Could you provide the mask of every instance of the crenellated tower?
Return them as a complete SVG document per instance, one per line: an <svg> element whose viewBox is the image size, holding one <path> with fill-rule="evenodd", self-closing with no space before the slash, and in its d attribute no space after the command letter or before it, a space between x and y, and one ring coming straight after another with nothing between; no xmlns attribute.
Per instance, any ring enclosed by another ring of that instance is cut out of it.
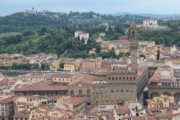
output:
<svg viewBox="0 0 180 120"><path fill-rule="evenodd" d="M138 47L137 32L136 25L134 24L132 24L130 28L130 41L129 39L130 44L130 48L131 54L130 52L131 56L131 70L133 71L137 71L138 67L137 58L138 60Z"/></svg>

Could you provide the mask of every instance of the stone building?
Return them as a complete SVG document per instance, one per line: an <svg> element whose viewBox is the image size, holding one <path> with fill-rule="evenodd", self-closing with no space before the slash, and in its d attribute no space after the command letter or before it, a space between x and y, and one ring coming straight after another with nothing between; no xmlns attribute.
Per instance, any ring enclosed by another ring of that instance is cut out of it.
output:
<svg viewBox="0 0 180 120"><path fill-rule="evenodd" d="M158 28L159 27L158 23L156 19L151 18L149 19L143 20L143 27L148 28Z"/></svg>
<svg viewBox="0 0 180 120"><path fill-rule="evenodd" d="M24 81L24 80L37 81L35 82L39 81L51 79L51 76L45 73L29 73L24 75L20 75L19 74L18 79Z"/></svg>
<svg viewBox="0 0 180 120"><path fill-rule="evenodd" d="M97 63L95 59L84 59L86 60L82 61L80 68L80 72L85 72L87 73L94 72L95 74L96 70Z"/></svg>
<svg viewBox="0 0 180 120"><path fill-rule="evenodd" d="M0 105L1 109L0 110L0 119L3 120L12 120L13 119L14 111L13 97L11 96L7 96L9 97L1 98L0 101Z"/></svg>
<svg viewBox="0 0 180 120"><path fill-rule="evenodd" d="M24 15L27 16L29 15L27 14L34 14L35 12L34 11L34 7L32 7L32 10L28 10L24 11Z"/></svg>
<svg viewBox="0 0 180 120"><path fill-rule="evenodd" d="M58 83L56 83L51 80L44 80L46 81L42 81L30 84L22 85L17 85L15 89L14 90L14 95L17 96L25 96L36 95L40 95L45 96L43 95L50 96L62 95L66 96L67 94L67 86L62 85Z"/></svg>
<svg viewBox="0 0 180 120"><path fill-rule="evenodd" d="M20 54L10 54L12 55L8 54L0 54L0 61L2 66L9 66L9 67L13 65L13 63L20 64L21 64L24 56Z"/></svg>
<svg viewBox="0 0 180 120"><path fill-rule="evenodd" d="M56 73L52 75L52 80L55 82L68 83L72 81L76 75L74 74L70 74L66 73L68 74L64 73L62 74L58 73Z"/></svg>
<svg viewBox="0 0 180 120"><path fill-rule="evenodd" d="M149 99L154 99L152 98L157 97L161 95L162 94L169 96L173 96L174 98L174 102L179 102L180 100L180 91L179 93L180 87L180 83L178 78L180 77L176 76L176 75L178 71L176 71L177 69L174 70L173 65L169 63L167 64L166 62L166 65L158 67L154 74L152 76L149 81L148 90L149 88L148 95Z"/></svg>

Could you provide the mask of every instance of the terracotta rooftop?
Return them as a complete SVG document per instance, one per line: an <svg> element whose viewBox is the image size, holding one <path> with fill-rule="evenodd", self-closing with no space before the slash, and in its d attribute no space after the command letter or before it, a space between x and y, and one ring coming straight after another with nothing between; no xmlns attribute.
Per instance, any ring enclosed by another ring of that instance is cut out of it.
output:
<svg viewBox="0 0 180 120"><path fill-rule="evenodd" d="M24 75L20 75L19 77L28 78L38 78L36 77L43 78L51 78L51 76L47 74L43 73L37 73L39 72L35 73L29 73Z"/></svg>
<svg viewBox="0 0 180 120"><path fill-rule="evenodd" d="M25 85L17 87L16 87L14 91L56 91L63 90L67 90L67 86L65 86L59 85L54 82L50 80L45 80L43 81L38 82L31 84Z"/></svg>
<svg viewBox="0 0 180 120"><path fill-rule="evenodd" d="M87 74L77 74L73 81L71 81L68 85L76 84L76 83L80 82L88 84L92 84L93 82L94 81L100 79L101 77L94 76Z"/></svg>
<svg viewBox="0 0 180 120"><path fill-rule="evenodd" d="M76 105L80 104L86 101L86 98L84 97L73 97L69 98L66 102L66 103Z"/></svg>
<svg viewBox="0 0 180 120"><path fill-rule="evenodd" d="M134 116L133 115L132 120L148 120L144 117L146 116Z"/></svg>
<svg viewBox="0 0 180 120"><path fill-rule="evenodd" d="M52 77L65 78L73 78L74 74L68 74L64 73L64 74L57 73L53 75L52 76Z"/></svg>
<svg viewBox="0 0 180 120"><path fill-rule="evenodd" d="M2 98L0 99L0 103L3 104L4 104L8 103L13 102L13 97L11 95L10 97Z"/></svg>
<svg viewBox="0 0 180 120"><path fill-rule="evenodd" d="M22 111L24 112L15 112L14 116L12 117L15 118L29 118L30 116L30 112Z"/></svg>
<svg viewBox="0 0 180 120"><path fill-rule="evenodd" d="M0 86L8 84L8 79L4 79L0 81Z"/></svg>
<svg viewBox="0 0 180 120"><path fill-rule="evenodd" d="M130 109L126 107L122 106L119 106L119 107L115 109L117 115L118 114L130 114Z"/></svg>

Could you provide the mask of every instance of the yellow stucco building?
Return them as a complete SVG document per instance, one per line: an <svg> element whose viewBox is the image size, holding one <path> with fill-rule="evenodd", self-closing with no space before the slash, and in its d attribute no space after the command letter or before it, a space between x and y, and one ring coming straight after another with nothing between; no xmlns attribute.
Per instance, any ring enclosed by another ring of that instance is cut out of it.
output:
<svg viewBox="0 0 180 120"><path fill-rule="evenodd" d="M14 64L12 63L21 64L23 59L23 55L19 54L11 54L13 55L5 54L1 54L0 57L0 61L2 62L1 65L6 66L11 66Z"/></svg>
<svg viewBox="0 0 180 120"><path fill-rule="evenodd" d="M148 99L146 100L148 104L148 108L155 108L166 107L170 107L171 104L174 103L174 97L173 96L161 95L158 97L153 97L153 99Z"/></svg>

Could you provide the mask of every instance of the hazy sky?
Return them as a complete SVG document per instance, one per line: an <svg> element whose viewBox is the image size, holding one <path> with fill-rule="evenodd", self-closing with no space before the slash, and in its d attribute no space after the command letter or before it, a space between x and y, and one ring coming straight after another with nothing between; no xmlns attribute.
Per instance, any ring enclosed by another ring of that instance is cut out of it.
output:
<svg viewBox="0 0 180 120"><path fill-rule="evenodd" d="M25 10L30 9L35 6L35 10L39 11L46 10L56 12L60 12L79 11L79 12L92 11L102 13L114 13L123 12L140 13L167 14L180 14L180 0L0 0L0 16L8 15L13 13L16 12L21 12Z"/></svg>

